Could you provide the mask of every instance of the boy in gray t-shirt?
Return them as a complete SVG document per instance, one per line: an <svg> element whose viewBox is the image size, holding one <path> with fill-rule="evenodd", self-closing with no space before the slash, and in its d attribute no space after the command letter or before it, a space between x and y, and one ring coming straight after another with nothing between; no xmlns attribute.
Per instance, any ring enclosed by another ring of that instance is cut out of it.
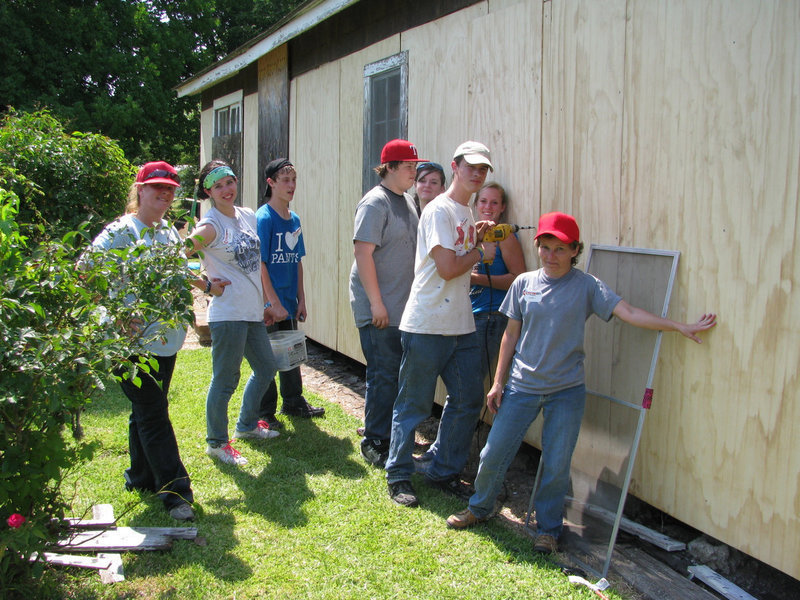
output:
<svg viewBox="0 0 800 600"><path fill-rule="evenodd" d="M356 208L353 243L355 259L350 273L350 300L366 364L365 422L361 453L367 463L383 468L388 453L393 404L397 395L397 383L402 353L399 325L413 279L418 217L412 198L404 192L414 184L417 163L426 161L419 158L415 146L408 141L396 139L386 143L381 154L381 165L375 169L382 181L366 194Z"/></svg>

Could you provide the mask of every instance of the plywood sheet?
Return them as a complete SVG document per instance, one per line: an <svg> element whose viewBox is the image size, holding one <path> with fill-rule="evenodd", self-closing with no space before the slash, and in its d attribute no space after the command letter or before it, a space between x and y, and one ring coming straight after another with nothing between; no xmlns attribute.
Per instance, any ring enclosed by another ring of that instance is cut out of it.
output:
<svg viewBox="0 0 800 600"><path fill-rule="evenodd" d="M338 143L340 160L339 172L343 174L337 204L338 218L341 225L337 246L339 268L342 275L337 297L338 312L337 317L337 350L357 360L364 361L349 299L349 276L354 258L352 243L355 209L362 196L361 190L363 151L364 85L364 66L400 52L400 36L393 36L341 60L340 112L339 116L341 125Z"/></svg>
<svg viewBox="0 0 800 600"><path fill-rule="evenodd" d="M487 176L487 181L496 180L505 187L509 197L505 221L525 225L536 225L540 214L540 173L538 156L540 152L541 140L542 2L522 2L511 4L499 10L495 3L490 3L491 13L475 19L471 25L471 50L475 66L470 72L469 124L474 130L474 135L491 149L495 171ZM537 264L532 232L520 232L520 238L529 268Z"/></svg>
<svg viewBox="0 0 800 600"><path fill-rule="evenodd" d="M625 68L625 32L626 0L593 1L595 0L546 2L543 26L542 125L541 169L542 173L542 213L556 210L572 214L578 219L584 242L619 245L619 209L622 131L624 98L622 93Z"/></svg>
<svg viewBox="0 0 800 600"><path fill-rule="evenodd" d="M708 309L720 313L720 325L706 337L708 347L699 347L673 336L664 340L661 374L656 382L657 400L647 422L633 488L636 494L686 522L797 577L800 573L800 405L798 401L797 366L800 361L798 298L798 165L800 161L800 37L800 7L797 3L747 2L631 2L628 11L623 152L623 187L620 234L633 246L647 242L683 250L672 317L691 321Z"/></svg>
<svg viewBox="0 0 800 600"><path fill-rule="evenodd" d="M448 184L451 180L450 165L455 148L463 141L482 137L486 132L479 131L470 120L470 106L474 99L471 72L475 64L475 58L471 49L473 21L487 12L487 3L480 3L419 27L410 30L401 34L402 50L409 51L409 139L416 144L423 157L441 163L445 168Z"/></svg>
<svg viewBox="0 0 800 600"><path fill-rule="evenodd" d="M308 317L303 327L309 337L334 349L337 342L336 327L337 299L340 282L343 276L335 249L341 227L338 218L337 202L340 182L336 144L339 134L339 64L330 63L293 80L291 93L290 156L298 171L297 184L293 208L301 218L307 255L303 260L304 280Z"/></svg>

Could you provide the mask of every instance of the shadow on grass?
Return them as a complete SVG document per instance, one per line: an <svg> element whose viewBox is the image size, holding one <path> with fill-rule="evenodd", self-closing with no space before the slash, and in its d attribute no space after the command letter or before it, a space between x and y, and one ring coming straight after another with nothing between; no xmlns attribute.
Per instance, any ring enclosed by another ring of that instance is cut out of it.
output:
<svg viewBox="0 0 800 600"><path fill-rule="evenodd" d="M306 419L294 417L278 439L262 441L240 440L239 447L248 457L257 452L266 456L264 468L256 475L246 470L215 462L215 466L233 480L242 492L244 508L248 511L258 514L286 528L301 527L309 521L303 506L316 496L309 486L309 477L329 473L340 479L359 479L364 477L367 468L361 463L353 460L354 445L351 439L337 437L319 428L317 419Z"/></svg>

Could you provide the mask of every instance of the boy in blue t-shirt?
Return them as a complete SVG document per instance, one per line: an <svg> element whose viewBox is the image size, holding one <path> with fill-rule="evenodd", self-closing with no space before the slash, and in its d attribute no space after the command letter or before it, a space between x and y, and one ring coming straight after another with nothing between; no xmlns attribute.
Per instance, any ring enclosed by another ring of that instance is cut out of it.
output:
<svg viewBox="0 0 800 600"><path fill-rule="evenodd" d="M268 187L266 191L267 203L260 207L256 213L258 235L261 242L261 258L265 267L262 271L262 283L266 299L265 312L272 321L268 331L297 330L297 321L304 321L307 315L303 283L303 272L301 260L305 253L302 231L298 215L288 208L296 188L296 170L288 159L280 158L268 163L265 174ZM279 372L281 396L283 400L281 414L308 418L322 416L326 409L312 406L302 397L302 380L299 366L294 369ZM277 407L277 387L274 380L261 401L261 417L271 429L280 429L282 425L275 415Z"/></svg>

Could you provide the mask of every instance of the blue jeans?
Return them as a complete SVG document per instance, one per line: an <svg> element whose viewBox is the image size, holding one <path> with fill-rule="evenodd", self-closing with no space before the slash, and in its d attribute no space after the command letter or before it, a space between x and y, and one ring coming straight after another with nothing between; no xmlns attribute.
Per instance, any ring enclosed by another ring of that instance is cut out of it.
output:
<svg viewBox="0 0 800 600"><path fill-rule="evenodd" d="M371 324L359 328L361 347L366 360L365 426L364 440L389 441L391 429L393 406L398 393L398 379L402 356L401 332L397 326L390 326L380 329Z"/></svg>
<svg viewBox="0 0 800 600"><path fill-rule="evenodd" d="M403 351L400 370L398 395L394 405L389 456L386 464L387 482L392 483L410 479L414 470L413 455L415 427L430 415L434 399L437 377L441 376L448 393L448 400L442 413L437 436L439 448L427 471L427 477L436 480L445 480L458 475L466 464L473 435L483 403L483 386L480 374L480 355L476 333L454 336L432 335L401 332Z"/></svg>
<svg viewBox="0 0 800 600"><path fill-rule="evenodd" d="M185 502L191 503L193 499L189 476L180 458L178 446L168 411L168 393L177 356L165 356L149 356L158 362L159 368L148 374L140 371L141 385L137 386L128 379L119 380L122 390L131 403L131 414L129 420L129 441L130 467L123 473L127 488L157 492L166 508L170 509Z"/></svg>
<svg viewBox="0 0 800 600"><path fill-rule="evenodd" d="M212 446L219 446L228 443L228 403L239 382L242 357L246 358L252 369L252 373L244 389L242 403L236 427L238 431L249 431L257 426L261 399L275 377L276 363L264 322L231 321L209 322L212 344L212 377L206 401L207 433L207 443Z"/></svg>
<svg viewBox="0 0 800 600"><path fill-rule="evenodd" d="M480 353L481 384L485 380L487 373L493 377L500 345L508 318L500 312L483 312L473 314ZM440 441L438 436L424 456L431 460L439 450Z"/></svg>
<svg viewBox="0 0 800 600"><path fill-rule="evenodd" d="M562 528L564 500L569 487L571 458L577 441L584 410L586 393L584 384L546 395L538 395L515 391L506 386L504 390L501 405L492 425L486 444L481 452L479 467L474 486L476 491L470 499L469 507L473 514L480 518L488 516L492 511L509 466L516 454L529 427L541 410L543 415L541 478L534 500L538 533L559 537Z"/></svg>
<svg viewBox="0 0 800 600"><path fill-rule="evenodd" d="M473 313L481 356L481 371L483 378L491 372L493 377L501 341L507 324L508 318L500 312L493 312Z"/></svg>
<svg viewBox="0 0 800 600"><path fill-rule="evenodd" d="M284 408L300 408L306 406L302 394L302 379L300 366L288 371L282 371L277 374L280 382L280 391ZM274 418L277 410L278 388L274 378L261 400L259 412L259 416ZM277 331L288 331L297 330L297 321L293 319L286 319L266 328L269 334Z"/></svg>

